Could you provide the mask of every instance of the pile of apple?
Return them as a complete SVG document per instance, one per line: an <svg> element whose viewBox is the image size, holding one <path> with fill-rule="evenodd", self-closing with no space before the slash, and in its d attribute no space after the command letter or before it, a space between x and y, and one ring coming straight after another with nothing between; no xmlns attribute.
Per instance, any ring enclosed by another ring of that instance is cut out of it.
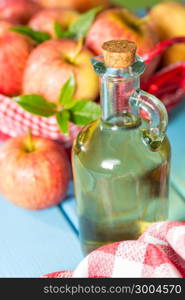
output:
<svg viewBox="0 0 185 300"><path fill-rule="evenodd" d="M159 4L150 11L149 18L141 19L125 8L113 7L108 0L69 0L65 1L57 0L0 0L0 94L12 97L22 95L34 94L43 96L48 101L55 104L60 95L61 88L73 73L75 77L76 85L74 99L86 99L97 100L99 93L99 84L98 79L92 68L90 61L92 56L101 54L101 47L104 41L114 39L127 39L135 41L138 47L138 54L142 55L153 49L159 40L178 35L185 35L185 26L180 26L179 21L184 24L185 7L175 2ZM26 137L20 137L8 140L0 149L0 190L8 200L22 207L30 209L40 209L55 205L65 198L70 178L70 165L62 145L55 142L28 134ZM103 8L98 10L83 39L75 39L69 34L68 30L80 17L86 11L103 4ZM168 64L178 60L185 59L184 45L178 45L175 54L172 48L168 51L164 60ZM144 81L150 77L157 67L159 59L155 59L150 63L145 72L142 79ZM25 25L30 34L26 34L11 29L21 25ZM58 38L60 34L64 34L62 38ZM33 38L36 31L37 39Z"/></svg>
<svg viewBox="0 0 185 300"><path fill-rule="evenodd" d="M85 98L95 100L99 93L98 79L93 70L90 63L90 58L101 53L101 46L104 41L112 39L131 39L137 42L138 48L138 53L141 55L153 49L158 40L157 35L148 23L144 22L126 9L116 8L110 8L97 14L96 18L89 31L84 42L84 46L80 53L72 63L69 63L75 54L78 42L68 38L62 39L57 39L54 30L54 22L58 22L65 31L80 15L79 11L83 11L99 4L108 5L108 0L72 0L68 1L46 0L38 0L34 2L30 0L6 0L0 2L0 93L9 96L13 96L21 94L40 94L45 97L48 101L55 102L58 98L61 86L65 83L72 71L75 75L77 83L76 93L75 97L81 99ZM27 36L19 34L10 30L16 24L26 24L36 31L47 33L53 38L38 45L33 40ZM157 62L155 60L146 74L149 75L154 71ZM40 4L48 8L42 8L38 5Z"/></svg>

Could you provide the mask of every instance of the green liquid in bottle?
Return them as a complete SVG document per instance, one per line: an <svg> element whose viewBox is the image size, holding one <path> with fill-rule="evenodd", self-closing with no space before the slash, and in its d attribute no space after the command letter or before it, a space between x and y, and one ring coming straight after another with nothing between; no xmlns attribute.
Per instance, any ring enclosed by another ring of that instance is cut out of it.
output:
<svg viewBox="0 0 185 300"><path fill-rule="evenodd" d="M166 137L156 151L144 143L143 136L142 122L122 126L112 127L101 122L97 121L85 128L79 135L75 143L73 150L73 158L75 182L75 187L78 204L78 210L81 240L83 247L84 253L88 253L97 248L105 244L123 240L133 239L137 239L144 230L153 222L166 220L168 215L168 182L170 151L170 146Z"/></svg>

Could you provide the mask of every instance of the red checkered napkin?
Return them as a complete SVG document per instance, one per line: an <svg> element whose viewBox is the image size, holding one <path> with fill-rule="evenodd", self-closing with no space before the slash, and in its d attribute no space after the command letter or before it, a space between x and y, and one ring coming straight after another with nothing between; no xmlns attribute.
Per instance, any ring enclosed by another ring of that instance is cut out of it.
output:
<svg viewBox="0 0 185 300"><path fill-rule="evenodd" d="M43 277L56 278L68 278L72 277L77 278L126 278L143 277L141 278L159 277L163 278L168 277L174 277L185 278L185 221L181 222L161 222L153 225L136 241L126 241L114 243L100 248L94 251L84 258L74 271L65 271L53 273Z"/></svg>
<svg viewBox="0 0 185 300"><path fill-rule="evenodd" d="M71 123L68 137L62 134L61 134L59 130L54 117L46 118L35 116L25 111L16 103L8 97L6 97L0 94L0 131L3 135L7 136L14 137L26 134L30 130L32 131L33 135L38 136L49 138L55 140L61 141L67 146L69 146L76 136L80 129L80 128Z"/></svg>

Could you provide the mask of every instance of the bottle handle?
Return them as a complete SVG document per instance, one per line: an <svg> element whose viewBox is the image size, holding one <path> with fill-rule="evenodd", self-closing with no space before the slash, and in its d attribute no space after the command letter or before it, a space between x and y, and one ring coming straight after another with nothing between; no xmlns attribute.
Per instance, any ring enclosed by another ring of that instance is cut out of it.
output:
<svg viewBox="0 0 185 300"><path fill-rule="evenodd" d="M148 128L145 128L143 132L144 134L143 136L146 143L149 144L152 142L162 142L165 136L166 131L168 122L168 116L167 111L164 105L159 99L152 95L140 89L137 89L131 97L130 96L129 102L131 109L132 114L133 114L138 117L139 116L143 117L143 115L147 115L148 123Z"/></svg>

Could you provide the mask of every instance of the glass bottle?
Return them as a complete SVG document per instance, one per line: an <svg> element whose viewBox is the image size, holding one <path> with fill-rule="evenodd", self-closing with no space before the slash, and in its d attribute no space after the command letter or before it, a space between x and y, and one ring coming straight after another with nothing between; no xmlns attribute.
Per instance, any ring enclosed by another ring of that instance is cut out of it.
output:
<svg viewBox="0 0 185 300"><path fill-rule="evenodd" d="M140 77L144 70L144 65L142 58L130 52L129 48L124 52L125 42L128 47L129 41L113 41L114 45L113 50L107 41L107 48L104 52L104 57L96 57L91 60L95 70L101 78L101 99L102 115L101 119L94 122L82 129L73 145L73 170L78 211L81 243L85 254L105 244L121 240L136 239L151 223L166 220L168 216L168 187L170 156L170 145L165 135L168 119L166 109L160 100L140 89ZM123 53L120 52L120 43L123 43Z"/></svg>

